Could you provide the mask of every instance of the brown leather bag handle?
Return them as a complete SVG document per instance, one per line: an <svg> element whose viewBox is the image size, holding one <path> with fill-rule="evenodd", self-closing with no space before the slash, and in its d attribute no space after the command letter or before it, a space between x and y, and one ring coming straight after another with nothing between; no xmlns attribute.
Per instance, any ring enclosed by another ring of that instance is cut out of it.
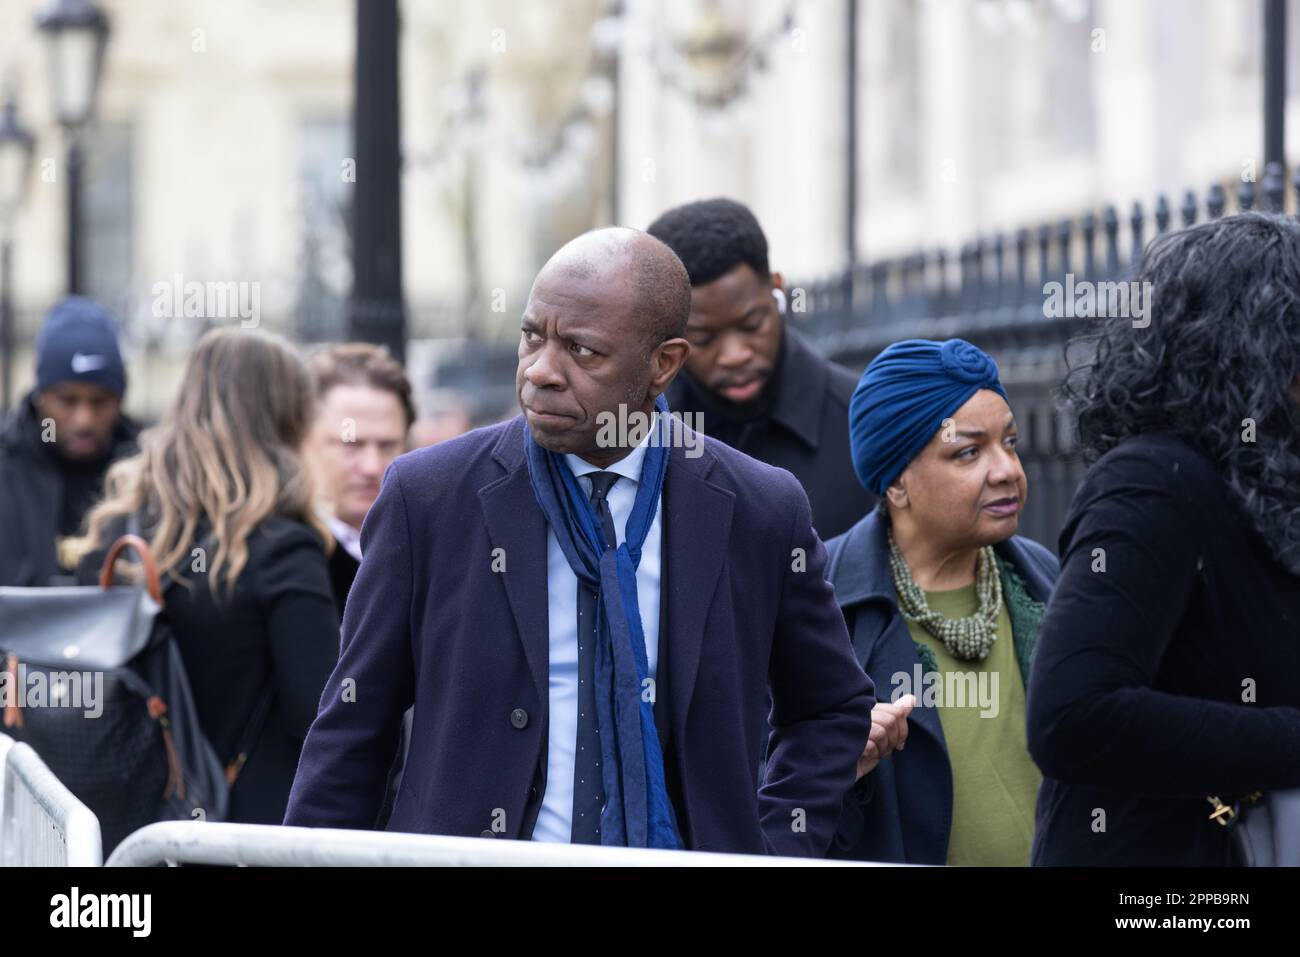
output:
<svg viewBox="0 0 1300 957"><path fill-rule="evenodd" d="M160 578L152 552L147 542L139 536L132 534L125 534L116 540L110 548L105 558L100 574L99 585L104 589L111 587L112 583L114 566L122 550L129 546L135 549L145 570L147 590L151 597L161 606L163 602L163 598Z"/></svg>

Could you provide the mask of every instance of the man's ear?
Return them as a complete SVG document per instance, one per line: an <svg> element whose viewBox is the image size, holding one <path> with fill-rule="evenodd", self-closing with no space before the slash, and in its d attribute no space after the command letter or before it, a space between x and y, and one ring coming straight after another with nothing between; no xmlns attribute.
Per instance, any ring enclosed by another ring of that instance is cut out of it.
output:
<svg viewBox="0 0 1300 957"><path fill-rule="evenodd" d="M685 338L673 338L660 343L655 349L651 357L652 373L648 391L652 397L656 398L665 391L683 365L691 349L690 343Z"/></svg>
<svg viewBox="0 0 1300 957"><path fill-rule="evenodd" d="M782 274L778 271L774 271L772 274L772 288L786 291Z"/></svg>

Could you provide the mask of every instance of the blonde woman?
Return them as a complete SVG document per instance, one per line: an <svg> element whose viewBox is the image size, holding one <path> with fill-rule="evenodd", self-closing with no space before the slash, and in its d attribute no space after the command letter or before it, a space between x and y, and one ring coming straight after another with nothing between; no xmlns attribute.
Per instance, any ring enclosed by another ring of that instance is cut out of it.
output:
<svg viewBox="0 0 1300 957"><path fill-rule="evenodd" d="M231 796L230 821L278 824L282 819L304 737L316 713L322 689L337 659L339 632L324 550L331 536L317 516L310 481L298 453L315 414L314 380L309 368L283 339L253 330L227 329L206 334L191 354L178 395L161 424L142 433L139 454L118 463L107 474L105 499L90 512L81 577L91 581L109 544L135 519L149 542L163 577L177 583L166 592L165 613L175 635L193 692L200 724L224 765L239 759L235 753L252 720L262 727L240 768Z"/></svg>

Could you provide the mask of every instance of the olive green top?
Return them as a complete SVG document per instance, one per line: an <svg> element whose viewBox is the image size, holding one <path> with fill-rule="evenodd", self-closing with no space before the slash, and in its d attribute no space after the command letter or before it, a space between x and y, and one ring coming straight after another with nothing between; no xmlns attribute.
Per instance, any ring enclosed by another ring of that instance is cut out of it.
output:
<svg viewBox="0 0 1300 957"><path fill-rule="evenodd" d="M1034 827L1034 808L1041 777L1027 750L1025 723L1025 690L1012 633L1011 619L1004 603L998 616L997 637L986 660L968 661L954 657L941 642L917 624L907 623L913 640L930 652L924 656L927 673L932 665L943 680L926 679L917 704L938 707L953 776L953 812L947 863L956 866L1027 866ZM979 608L974 584L960 589L924 593L930 608L949 618L969 617Z"/></svg>

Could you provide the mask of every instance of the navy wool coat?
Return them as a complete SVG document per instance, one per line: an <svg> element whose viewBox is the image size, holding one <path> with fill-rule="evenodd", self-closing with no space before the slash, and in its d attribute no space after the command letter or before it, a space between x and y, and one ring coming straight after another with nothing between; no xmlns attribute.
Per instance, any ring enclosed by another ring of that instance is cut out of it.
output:
<svg viewBox="0 0 1300 957"><path fill-rule="evenodd" d="M391 466L362 530L364 559L346 604L341 654L305 743L285 819L287 825L368 828L376 821L404 710L414 705L409 757L387 827L392 831L530 839L546 784L548 721L547 525L533 494L525 458L525 420L516 418L401 457ZM808 499L794 477L708 439L700 448L671 447L663 492L665 672L657 683L656 711L684 846L709 851L824 856L870 729L873 687L854 658L844 622L824 573L827 552L812 528ZM755 760L770 685L772 728L763 780Z"/></svg>

